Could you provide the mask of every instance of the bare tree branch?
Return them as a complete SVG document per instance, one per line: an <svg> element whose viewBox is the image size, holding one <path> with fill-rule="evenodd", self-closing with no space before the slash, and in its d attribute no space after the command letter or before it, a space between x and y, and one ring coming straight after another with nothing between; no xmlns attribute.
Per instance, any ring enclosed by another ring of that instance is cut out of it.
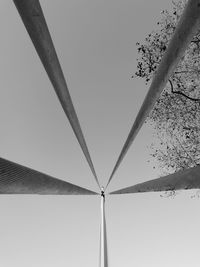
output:
<svg viewBox="0 0 200 267"><path fill-rule="evenodd" d="M174 89L172 81L170 79L168 80L169 82L171 87L171 91L172 93L181 95L192 101L196 102L200 102L200 99L196 98L193 98L188 96L182 92L180 91L174 91Z"/></svg>

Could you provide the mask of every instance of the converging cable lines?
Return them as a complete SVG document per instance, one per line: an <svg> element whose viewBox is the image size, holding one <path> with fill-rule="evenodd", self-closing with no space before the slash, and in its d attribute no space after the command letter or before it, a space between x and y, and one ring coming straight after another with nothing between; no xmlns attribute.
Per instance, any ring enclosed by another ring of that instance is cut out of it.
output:
<svg viewBox="0 0 200 267"><path fill-rule="evenodd" d="M25 26L38 54L50 80L59 99L65 113L68 119L75 134L83 152L92 172L97 183L100 189L100 185L92 162L80 124L66 83L55 49L52 41L44 15L42 9L38 0L13 0L16 6Z"/></svg>
<svg viewBox="0 0 200 267"><path fill-rule="evenodd" d="M165 86L176 67L179 61L183 55L188 45L196 33L200 26L200 0L189 0L183 13L179 21L173 36L164 55L162 60L154 77L148 92L139 112L132 127L127 139L118 158L110 177L106 186L107 187L111 181L115 173L139 131L155 104Z"/></svg>

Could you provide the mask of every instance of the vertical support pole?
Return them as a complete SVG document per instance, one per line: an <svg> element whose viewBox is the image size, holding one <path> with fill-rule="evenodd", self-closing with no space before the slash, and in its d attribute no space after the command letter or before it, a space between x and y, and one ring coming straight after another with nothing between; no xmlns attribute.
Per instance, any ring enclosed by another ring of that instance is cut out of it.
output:
<svg viewBox="0 0 200 267"><path fill-rule="evenodd" d="M107 246L107 237L106 228L105 211L105 198L104 189L102 186L101 191L101 226L100 243L100 267L108 267L108 263Z"/></svg>

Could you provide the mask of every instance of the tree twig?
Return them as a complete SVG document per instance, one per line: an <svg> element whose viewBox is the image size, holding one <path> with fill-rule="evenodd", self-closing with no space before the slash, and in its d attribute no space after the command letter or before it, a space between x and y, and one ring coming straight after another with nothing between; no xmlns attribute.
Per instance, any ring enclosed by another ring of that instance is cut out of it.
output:
<svg viewBox="0 0 200 267"><path fill-rule="evenodd" d="M192 101L199 102L200 102L200 99L196 98L193 98L188 96L180 91L174 91L174 89L172 81L170 79L168 80L169 82L171 87L171 91L172 93L181 95Z"/></svg>

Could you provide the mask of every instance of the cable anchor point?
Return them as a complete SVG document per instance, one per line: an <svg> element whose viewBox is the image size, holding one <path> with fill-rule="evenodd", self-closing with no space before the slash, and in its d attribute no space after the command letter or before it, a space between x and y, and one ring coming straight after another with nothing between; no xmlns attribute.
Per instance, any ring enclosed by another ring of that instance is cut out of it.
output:
<svg viewBox="0 0 200 267"><path fill-rule="evenodd" d="M104 199L105 197L104 187L101 187L101 195Z"/></svg>

